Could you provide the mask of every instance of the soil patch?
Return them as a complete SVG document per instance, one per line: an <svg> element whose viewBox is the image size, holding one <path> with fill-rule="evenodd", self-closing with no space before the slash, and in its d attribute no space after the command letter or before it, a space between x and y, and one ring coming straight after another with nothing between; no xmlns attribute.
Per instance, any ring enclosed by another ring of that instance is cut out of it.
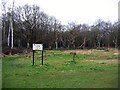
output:
<svg viewBox="0 0 120 90"><path fill-rule="evenodd" d="M91 62L104 63L120 63L120 60L85 60L85 62Z"/></svg>
<svg viewBox="0 0 120 90"><path fill-rule="evenodd" d="M91 54L91 50L69 50L71 51L67 50L69 51L64 51L65 54L70 54L71 52L75 52L77 54L84 54L88 55Z"/></svg>

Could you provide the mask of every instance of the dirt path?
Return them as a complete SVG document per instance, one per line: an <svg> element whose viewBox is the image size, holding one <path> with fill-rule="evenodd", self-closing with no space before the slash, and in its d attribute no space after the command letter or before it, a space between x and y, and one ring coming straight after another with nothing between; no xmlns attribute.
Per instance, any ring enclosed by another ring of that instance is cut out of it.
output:
<svg viewBox="0 0 120 90"><path fill-rule="evenodd" d="M120 60L114 59L116 60L86 60L83 62L92 62L105 63L120 63Z"/></svg>

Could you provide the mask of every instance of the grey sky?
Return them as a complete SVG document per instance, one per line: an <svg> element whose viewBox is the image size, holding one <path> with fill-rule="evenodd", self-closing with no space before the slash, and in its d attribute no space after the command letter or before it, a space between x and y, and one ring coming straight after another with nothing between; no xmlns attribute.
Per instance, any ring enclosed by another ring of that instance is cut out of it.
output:
<svg viewBox="0 0 120 90"><path fill-rule="evenodd" d="M102 19L106 21L108 21L108 20L113 22L118 20L118 1L120 0L14 0L15 1L15 6L21 6L25 4L29 4L30 5L35 4L41 7L42 11L43 11L49 15L54 16L60 21L61 21L62 24L67 24L67 23L72 21L78 23L83 23L92 24L98 19ZM13 3L12 2L13 0L4 0L7 1L8 6L9 5Z"/></svg>

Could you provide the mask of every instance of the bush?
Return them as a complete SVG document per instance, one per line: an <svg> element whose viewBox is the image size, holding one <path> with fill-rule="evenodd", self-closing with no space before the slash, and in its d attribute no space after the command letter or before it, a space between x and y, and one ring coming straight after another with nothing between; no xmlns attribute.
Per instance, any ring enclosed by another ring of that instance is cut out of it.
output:
<svg viewBox="0 0 120 90"><path fill-rule="evenodd" d="M15 54L22 53L24 52L20 49L14 48L13 49L7 48L8 49L4 49L3 52L5 55L10 55L8 54L14 55Z"/></svg>

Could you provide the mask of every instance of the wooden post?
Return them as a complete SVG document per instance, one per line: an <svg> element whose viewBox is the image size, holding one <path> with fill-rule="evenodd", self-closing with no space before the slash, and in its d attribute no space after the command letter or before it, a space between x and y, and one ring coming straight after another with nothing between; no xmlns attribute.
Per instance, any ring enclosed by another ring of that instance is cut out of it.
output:
<svg viewBox="0 0 120 90"><path fill-rule="evenodd" d="M42 51L42 66L43 64L43 49Z"/></svg>
<svg viewBox="0 0 120 90"><path fill-rule="evenodd" d="M73 61L75 60L74 57L75 59L75 54L73 54Z"/></svg>
<svg viewBox="0 0 120 90"><path fill-rule="evenodd" d="M75 61L75 58L76 52L71 52L69 53L73 55L73 61Z"/></svg>
<svg viewBox="0 0 120 90"><path fill-rule="evenodd" d="M34 64L34 49L33 52L33 62L32 67Z"/></svg>

